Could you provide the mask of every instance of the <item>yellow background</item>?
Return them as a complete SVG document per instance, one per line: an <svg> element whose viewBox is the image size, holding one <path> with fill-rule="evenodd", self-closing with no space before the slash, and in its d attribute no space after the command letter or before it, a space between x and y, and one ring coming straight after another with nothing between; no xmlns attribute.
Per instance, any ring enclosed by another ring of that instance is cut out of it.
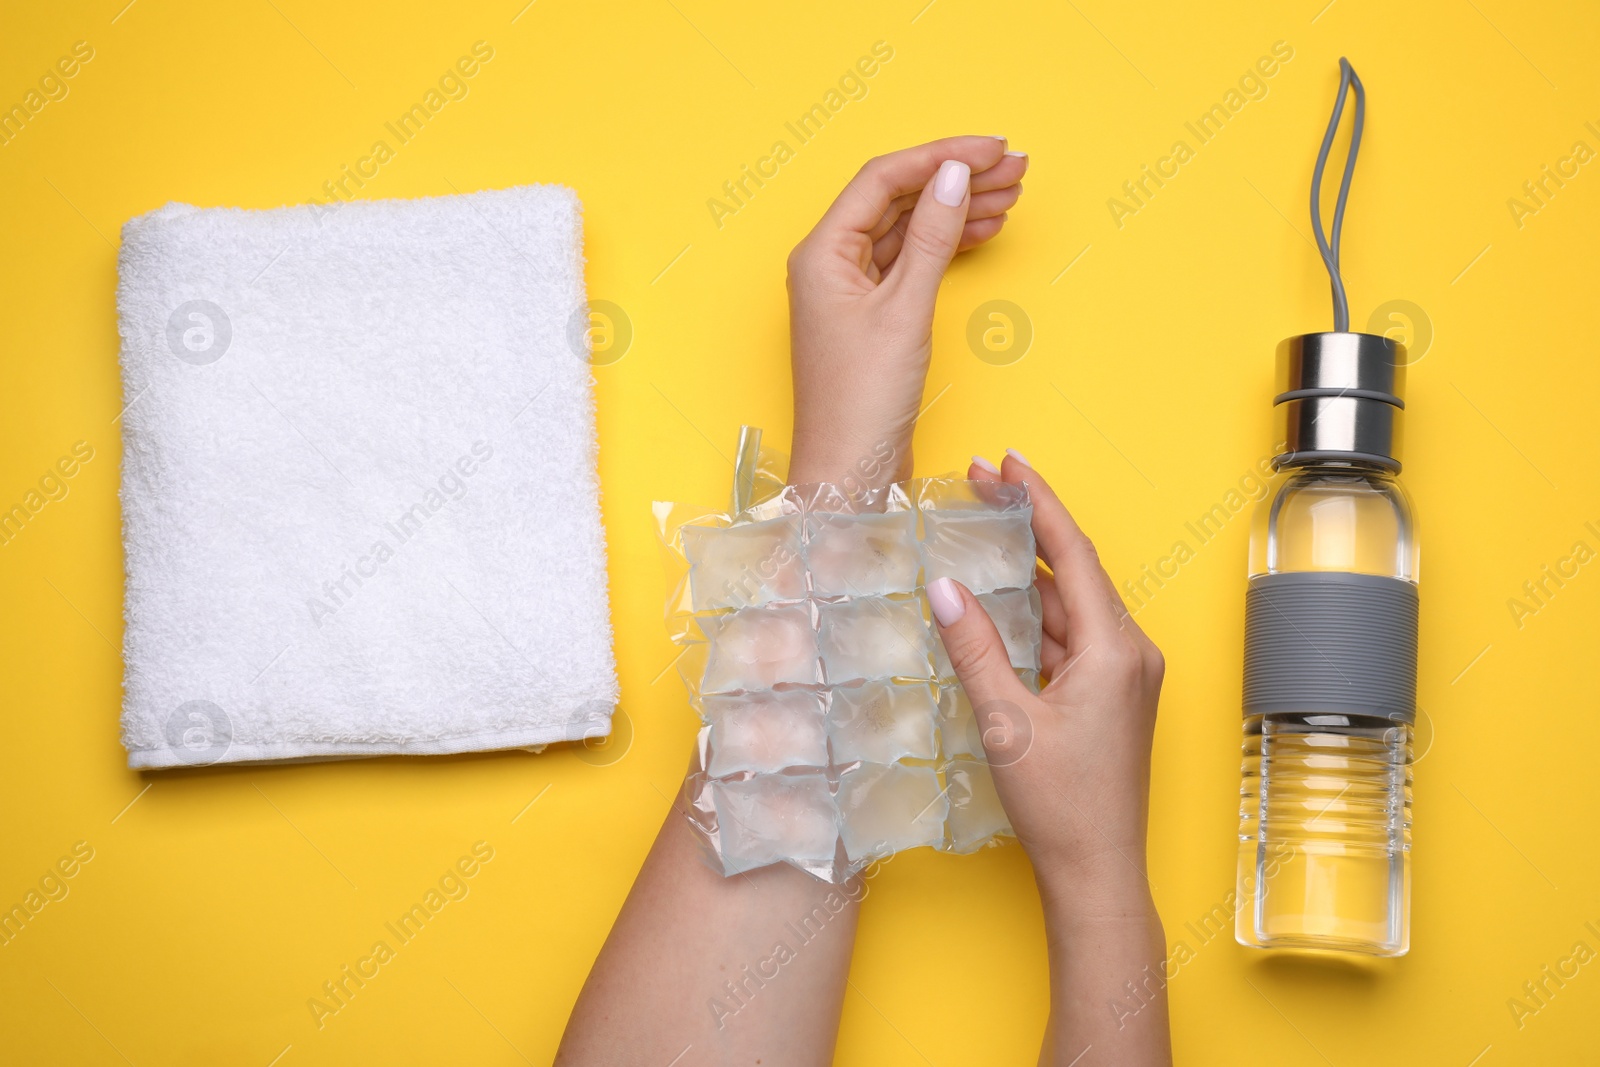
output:
<svg viewBox="0 0 1600 1067"><path fill-rule="evenodd" d="M1599 1061L1600 963L1589 964L1519 1029L1506 1002L1600 927L1595 659L1600 564L1589 564L1519 629L1506 602L1582 540L1600 550L1593 258L1600 213L1600 164L1590 163L1519 229L1506 201L1600 125L1599 16L1588 6L1477 0L1184 4L901 2L771 6L702 0L337 6L293 0L8 5L0 38L0 105L15 102L79 39L96 55L0 154L4 204L0 504L9 509L80 438L96 456L0 555L4 697L0 903L9 909L79 840L95 856L0 955L4 1058L19 1063L544 1062L681 776L694 723L670 663L650 500L724 501L737 425L756 423L780 446L790 431L783 257L867 156L952 132L1000 133L1033 156L1026 194L1002 237L951 270L940 306L917 470L937 474L1013 445L1051 476L1093 534L1118 585L1156 561L1269 450L1272 349L1284 335L1329 327L1329 301L1305 209L1311 164L1346 53L1372 96L1343 259L1358 329L1384 301L1405 300L1434 336L1411 375L1406 476L1423 522L1421 702L1432 729L1417 774L1412 954L1368 968L1268 958L1188 931L1233 888L1246 520L1236 517L1138 615L1170 660L1155 754L1150 870L1169 939L1195 950L1170 987L1180 1063L1540 1065ZM118 740L121 592L114 255L122 222L169 201L262 208L312 199L480 39L495 58L360 194L408 198L536 182L569 183L585 201L589 294L625 308L635 333L628 352L596 373L611 594L630 745L595 750L132 774ZM1047 1006L1040 913L1023 854L1013 846L962 859L918 851L888 864L866 901L838 1052L841 1064L1031 1063ZM306 1003L480 839L496 851L458 901L319 1030ZM1229 125L1119 230L1105 204L1281 39L1295 54ZM895 56L748 204L717 227L705 203L881 39ZM1026 357L1002 367L978 360L964 340L971 310L994 298L1023 307L1036 333Z"/></svg>

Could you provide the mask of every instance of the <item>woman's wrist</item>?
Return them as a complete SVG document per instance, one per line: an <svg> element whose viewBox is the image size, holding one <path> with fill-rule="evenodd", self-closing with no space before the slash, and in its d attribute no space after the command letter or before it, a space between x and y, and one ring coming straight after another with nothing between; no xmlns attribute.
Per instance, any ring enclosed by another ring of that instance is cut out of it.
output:
<svg viewBox="0 0 1600 1067"><path fill-rule="evenodd" d="M873 438L832 432L826 427L803 427L797 425L792 439L789 480L793 484L826 482L868 489L881 487L910 476L912 462L910 440L899 436Z"/></svg>
<svg viewBox="0 0 1600 1067"><path fill-rule="evenodd" d="M1147 884L1141 888L1129 887L1127 892L1112 900L1087 901L1060 897L1044 903L1043 916L1047 943L1054 949L1090 943L1104 947L1113 944L1124 945L1127 951L1149 956L1164 956L1166 949L1165 931Z"/></svg>
<svg viewBox="0 0 1600 1067"><path fill-rule="evenodd" d="M1047 922L1071 926L1096 925L1137 920L1148 921L1156 915L1143 853L1129 855L1122 851L1112 850L1091 860L1071 862L1035 862L1035 876Z"/></svg>

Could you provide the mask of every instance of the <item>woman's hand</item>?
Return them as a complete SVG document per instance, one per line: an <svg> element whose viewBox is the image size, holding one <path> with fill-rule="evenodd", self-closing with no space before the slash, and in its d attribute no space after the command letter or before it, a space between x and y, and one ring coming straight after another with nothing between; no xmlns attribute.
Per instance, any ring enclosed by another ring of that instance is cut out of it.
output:
<svg viewBox="0 0 1600 1067"><path fill-rule="evenodd" d="M950 579L938 579L926 589L950 659L969 697L1002 804L1036 871L1050 941L1052 1018L1043 1062L1071 1063L1092 1046L1082 1065L1170 1063L1165 996L1165 940L1145 872L1151 748L1164 669L1162 654L1131 618L1098 559L1096 550L1047 483L1014 451L997 472L976 461L968 477L1028 485L1038 552L1053 574L1041 568L1036 582L1043 607L1043 667L1049 683L1035 696L1018 680L993 622L969 590ZM1127 983L1143 992L1130 998Z"/></svg>
<svg viewBox="0 0 1600 1067"><path fill-rule="evenodd" d="M1125 882L1124 874L1143 884L1151 748L1164 669L1161 653L1131 618L1098 559L1095 548L1042 477L1014 455L1006 455L1000 475L973 464L969 477L1027 484L1034 509L1033 526L1039 554L1054 574L1039 570L1037 585L1043 607L1043 668L1049 682L1034 696L1016 676L995 626L970 592L952 579L930 583L928 593L949 657L972 703L1002 801L1047 893L1068 882L1078 896L1098 884Z"/></svg>
<svg viewBox="0 0 1600 1067"><path fill-rule="evenodd" d="M931 349L931 329L938 288L953 255L998 235L1021 191L1027 156L1008 151L1003 137L965 136L941 140L871 159L851 181L816 226L791 253L788 263L795 415L790 477L793 482L846 481L878 486L910 476L912 430L920 408Z"/></svg>

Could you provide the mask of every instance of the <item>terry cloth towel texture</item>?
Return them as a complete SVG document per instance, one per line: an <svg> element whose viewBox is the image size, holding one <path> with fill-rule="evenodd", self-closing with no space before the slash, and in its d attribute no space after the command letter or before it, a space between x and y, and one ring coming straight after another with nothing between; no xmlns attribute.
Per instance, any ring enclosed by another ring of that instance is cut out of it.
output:
<svg viewBox="0 0 1600 1067"><path fill-rule="evenodd" d="M118 284L124 447L121 490L126 576L122 736L132 768L400 754L436 754L533 746L608 734L618 691L610 630L581 248L581 204L568 188L535 186L423 200L360 202L254 211L170 205L124 225Z"/></svg>

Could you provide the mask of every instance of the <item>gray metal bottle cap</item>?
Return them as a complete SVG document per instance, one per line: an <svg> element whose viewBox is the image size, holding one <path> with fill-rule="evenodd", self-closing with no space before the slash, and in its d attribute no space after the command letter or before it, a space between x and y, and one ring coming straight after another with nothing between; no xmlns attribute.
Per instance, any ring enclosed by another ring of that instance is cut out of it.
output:
<svg viewBox="0 0 1600 1067"><path fill-rule="evenodd" d="M1404 401L1402 397L1406 356L1404 345L1384 336L1350 332L1325 332L1293 336L1280 343L1277 353L1277 395L1274 400L1278 437L1285 450L1273 458L1274 467L1301 466L1316 463L1367 463L1398 471Z"/></svg>

